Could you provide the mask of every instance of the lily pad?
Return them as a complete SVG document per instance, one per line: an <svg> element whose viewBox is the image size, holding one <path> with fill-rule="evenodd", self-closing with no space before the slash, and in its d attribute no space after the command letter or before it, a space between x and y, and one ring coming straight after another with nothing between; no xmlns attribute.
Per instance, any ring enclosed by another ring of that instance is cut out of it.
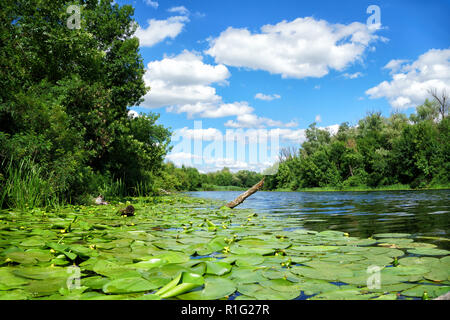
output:
<svg viewBox="0 0 450 320"><path fill-rule="evenodd" d="M216 277L205 277L205 286L203 290L199 291L195 291L181 295L177 296L178 299L187 300L212 300L219 299L230 296L232 294L236 291L236 287L233 281L224 278Z"/></svg>
<svg viewBox="0 0 450 320"><path fill-rule="evenodd" d="M450 254L450 251L442 249L430 248L414 248L416 249L411 249L407 250L408 252L409 253L418 255L422 255L437 256L446 255Z"/></svg>
<svg viewBox="0 0 450 320"><path fill-rule="evenodd" d="M402 295L414 297L423 297L424 293L426 292L429 298L435 298L441 295L445 294L450 291L450 286L446 286L426 285L419 285L412 288L402 291Z"/></svg>
<svg viewBox="0 0 450 320"><path fill-rule="evenodd" d="M380 233L372 235L377 238L405 238L411 236L411 234L405 233Z"/></svg>
<svg viewBox="0 0 450 320"><path fill-rule="evenodd" d="M102 288L103 292L108 293L120 294L121 293L129 293L147 291L153 290L163 285L165 281L158 281L158 279L151 281L146 280L140 277L135 277L131 278L126 278L116 279L109 282L105 284Z"/></svg>

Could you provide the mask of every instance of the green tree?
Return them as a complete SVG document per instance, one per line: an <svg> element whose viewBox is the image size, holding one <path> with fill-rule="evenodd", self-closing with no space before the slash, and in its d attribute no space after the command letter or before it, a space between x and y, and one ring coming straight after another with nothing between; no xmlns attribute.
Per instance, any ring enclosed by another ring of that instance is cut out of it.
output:
<svg viewBox="0 0 450 320"><path fill-rule="evenodd" d="M134 9L128 5L120 6L109 0L52 1L30 0L5 0L0 2L0 163L28 159L37 164L50 177L56 191L72 199L84 193L96 192L98 186L120 178L131 191L135 184L150 181L152 175L159 170L164 156L169 151L170 132L156 123L158 116L153 114L132 119L128 117L128 108L139 104L148 90L143 80L145 69L139 51L139 41L134 35L136 24L133 19ZM70 4L78 5L81 9L80 29L69 29L66 23L69 16L65 11ZM0 173L6 178L6 171L2 168Z"/></svg>

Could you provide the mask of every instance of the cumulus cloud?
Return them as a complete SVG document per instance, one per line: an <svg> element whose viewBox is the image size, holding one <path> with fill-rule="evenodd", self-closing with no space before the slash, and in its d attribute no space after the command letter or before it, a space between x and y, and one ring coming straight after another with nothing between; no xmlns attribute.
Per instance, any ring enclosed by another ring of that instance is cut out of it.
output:
<svg viewBox="0 0 450 320"><path fill-rule="evenodd" d="M398 59L393 59L387 64L382 68L385 69L391 70L390 71L391 74L395 73L401 69L402 65L409 61L410 60Z"/></svg>
<svg viewBox="0 0 450 320"><path fill-rule="evenodd" d="M370 98L386 98L393 108L404 109L417 106L422 104L426 98L429 98L428 89L435 88L439 91L446 89L448 93L450 90L450 49L438 50L440 49L432 49L421 55L416 61L408 64L405 60L392 60L383 68L391 70L392 77L391 81L384 81L376 86L366 91Z"/></svg>
<svg viewBox="0 0 450 320"><path fill-rule="evenodd" d="M214 57L216 62L231 66L248 68L256 70L264 70L274 74L279 74L284 78L324 77L332 69L340 71L356 61L361 59L364 52L372 41L386 39L378 36L363 23L355 22L347 25L339 24L331 24L324 20L317 20L311 17L299 18L292 21L283 21L274 25L264 25L259 33L252 33L248 29L230 27L221 33L219 37L210 40L210 46L206 53Z"/></svg>
<svg viewBox="0 0 450 320"><path fill-rule="evenodd" d="M151 87L150 92L145 96L143 106L150 108L155 108L165 106L171 106L173 111L177 112L179 106L187 105L184 110L187 111L191 110L190 114L200 113L212 107L214 103L220 102L221 97L216 94L216 89L210 85L214 83L226 84L226 80L230 75L228 69L223 65L213 65L205 64L201 55L186 50L176 56L166 57L161 60L152 61L148 64L144 79L147 85Z"/></svg>
<svg viewBox="0 0 450 320"><path fill-rule="evenodd" d="M186 7L182 6L175 6L177 7L172 7L167 10L169 12L173 13L177 13L181 15L188 15L190 13L188 9Z"/></svg>
<svg viewBox="0 0 450 320"><path fill-rule="evenodd" d="M177 35L181 33L186 22L190 20L185 16L174 16L164 20L160 20L152 19L148 20L148 27L144 28L138 27L135 34L140 41L140 46L145 47L150 47L168 38L174 39Z"/></svg>
<svg viewBox="0 0 450 320"><path fill-rule="evenodd" d="M239 115L251 113L255 110L247 104L249 103L245 102L223 103L200 103L171 106L167 108L167 111L177 113L186 113L189 119L190 118L198 117L203 118L219 118Z"/></svg>
<svg viewBox="0 0 450 320"><path fill-rule="evenodd" d="M175 130L173 140L175 144L174 148L167 158L172 161L177 165L193 166L204 172L211 171L215 171L224 167L228 167L235 170L253 170L262 172L265 169L272 166L277 160L281 144L284 143L298 145L302 143L306 140L306 129L275 128L271 129L227 129L225 133L215 128L201 128L201 122L196 122L193 130L186 127ZM340 125L337 124L326 127L318 127L327 130L332 134L336 134Z"/></svg>
<svg viewBox="0 0 450 320"><path fill-rule="evenodd" d="M260 117L254 114L246 113L248 114L237 114L236 121L232 120L228 120L224 125L227 127L236 128L255 128L276 127L295 127L299 124L294 121L287 123L283 123L282 121L278 121L270 119L271 118Z"/></svg>
<svg viewBox="0 0 450 320"><path fill-rule="evenodd" d="M357 73L350 73L352 74L346 73L344 73L343 76L348 79L355 79L360 77L364 75L360 72L355 72Z"/></svg>
<svg viewBox="0 0 450 320"><path fill-rule="evenodd" d="M281 96L277 94L269 95L271 94L267 95L262 93L257 93L254 98L257 99L267 101L271 101L275 99L280 99L281 97Z"/></svg>
<svg viewBox="0 0 450 320"><path fill-rule="evenodd" d="M252 113L256 110L245 101L226 103L217 93L213 85L227 85L230 74L226 66L221 64L211 65L203 62L203 55L185 50L177 56L165 57L161 60L152 61L148 65L144 78L146 85L151 87L150 91L144 98L143 107L151 108L166 107L168 112L179 113L185 113L188 118L218 118L236 116L238 121L228 121L226 126L238 128L273 126L285 126L289 127L296 126L295 121L285 124L279 121L259 117ZM280 95L273 95L274 99Z"/></svg>
<svg viewBox="0 0 450 320"><path fill-rule="evenodd" d="M145 0L144 2L148 5L156 9L158 8L159 4L158 2L150 0Z"/></svg>

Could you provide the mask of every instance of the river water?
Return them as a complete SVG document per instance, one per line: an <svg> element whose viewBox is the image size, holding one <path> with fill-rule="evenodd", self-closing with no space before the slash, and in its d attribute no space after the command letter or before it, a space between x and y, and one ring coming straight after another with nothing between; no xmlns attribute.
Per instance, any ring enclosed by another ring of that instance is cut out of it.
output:
<svg viewBox="0 0 450 320"><path fill-rule="evenodd" d="M316 231L333 230L348 232L351 236L367 238L376 233L409 233L419 241L434 243L440 248L450 250L450 190L428 190L426 191L388 191L356 192L267 192L259 191L247 199L239 208L250 208L257 212L262 212L276 216L281 219L286 216L298 218L305 228ZM200 192L188 192L192 196L227 201L233 200L242 192L236 191L202 191Z"/></svg>

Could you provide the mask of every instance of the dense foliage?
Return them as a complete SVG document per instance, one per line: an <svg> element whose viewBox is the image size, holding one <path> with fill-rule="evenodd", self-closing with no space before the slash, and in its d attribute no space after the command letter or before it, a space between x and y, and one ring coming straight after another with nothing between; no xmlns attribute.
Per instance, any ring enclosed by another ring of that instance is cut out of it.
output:
<svg viewBox="0 0 450 320"><path fill-rule="evenodd" d="M133 35L137 26L133 19L134 10L131 6L112 4L112 0L49 1L29 0L2 0L0 4L0 171L0 204L14 206L19 198L33 186L38 197L31 196L30 205L44 205L49 198L69 200L79 200L86 195L104 189L119 188L124 193L129 193L150 185L154 175L159 173L170 139L170 131L157 123L158 115L152 114L133 118L128 116L128 107L138 105L147 91L143 80L144 66L139 51L139 40ZM71 29L66 25L70 15L66 11L70 4L80 5L81 11L80 29Z"/></svg>
<svg viewBox="0 0 450 320"><path fill-rule="evenodd" d="M167 190L188 191L204 190L208 191L219 190L237 190L249 188L258 182L262 179L262 175L256 172L245 170L241 170L235 173L231 172L229 168L226 167L219 171L206 173L201 173L195 168L182 166L181 168L176 167L174 164L169 162L165 164L165 168L162 172L160 181L158 186L163 189Z"/></svg>
<svg viewBox="0 0 450 320"><path fill-rule="evenodd" d="M315 122L306 131L306 140L298 151L285 153L279 165L279 170L275 176L269 176L265 185L265 189L276 189L285 188L295 190L300 188L329 187L343 188L360 186L377 187L400 184L413 188L423 188L433 186L448 186L450 179L450 121L448 117L439 114L439 104L427 100L422 106L417 107L417 111L408 118L405 114L395 113L387 118L378 113L371 113L359 122L357 126L350 127L348 123L341 124L337 133L333 136L327 131L316 127Z"/></svg>

